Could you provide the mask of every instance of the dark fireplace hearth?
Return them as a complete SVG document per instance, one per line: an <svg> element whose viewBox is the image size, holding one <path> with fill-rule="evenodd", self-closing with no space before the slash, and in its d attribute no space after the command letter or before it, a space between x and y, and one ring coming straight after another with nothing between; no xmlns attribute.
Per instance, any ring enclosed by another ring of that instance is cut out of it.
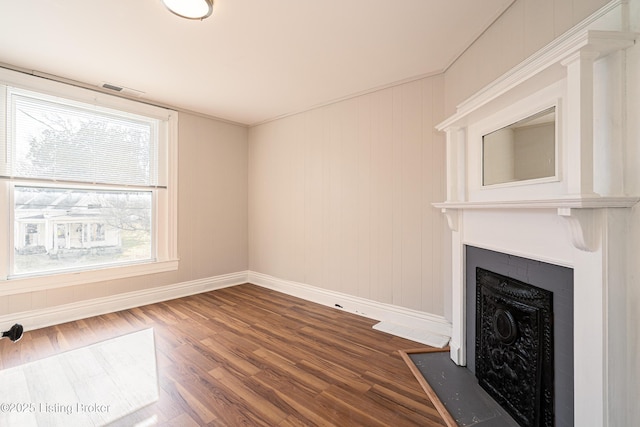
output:
<svg viewBox="0 0 640 427"><path fill-rule="evenodd" d="M523 427L554 427L554 371L553 348L553 292L477 267L476 272L476 323L475 368L479 384Z"/></svg>

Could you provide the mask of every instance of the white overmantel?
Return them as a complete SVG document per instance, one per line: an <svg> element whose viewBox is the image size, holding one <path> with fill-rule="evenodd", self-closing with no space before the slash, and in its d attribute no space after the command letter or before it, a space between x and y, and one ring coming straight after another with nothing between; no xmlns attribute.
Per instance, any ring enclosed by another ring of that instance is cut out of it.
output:
<svg viewBox="0 0 640 427"><path fill-rule="evenodd" d="M626 49L634 45L637 34L627 32L626 0L614 1L458 106L456 113L436 127L447 135L447 201L433 204L446 215L451 233L452 260L451 275L452 316L451 359L459 365L466 365L465 247L469 245L572 268L574 273L574 401L575 426L615 426L613 413L621 403L610 397L619 393L619 381L627 381L624 371L625 361L621 347L626 346L624 301L620 297L626 282L626 257L628 245L628 223L632 207L640 200L640 195L626 193L624 178L626 142L625 104ZM488 186L482 186L482 136L544 109L556 106L556 174L552 178Z"/></svg>
<svg viewBox="0 0 640 427"><path fill-rule="evenodd" d="M626 197L622 176L624 144L620 129L611 123L618 123L624 100L624 50L634 45L636 33L595 30L587 28L570 31L457 107L457 113L435 127L447 134L447 207L466 208L466 203L471 202L475 208L482 207L482 203L511 202L515 205L522 205L529 200L534 208L550 198L556 204L566 202L568 207L579 205L605 207L609 203L631 206L637 202L637 197ZM554 105L557 110L557 175L555 179L529 184L520 182L512 185L482 186L482 136L543 109Z"/></svg>

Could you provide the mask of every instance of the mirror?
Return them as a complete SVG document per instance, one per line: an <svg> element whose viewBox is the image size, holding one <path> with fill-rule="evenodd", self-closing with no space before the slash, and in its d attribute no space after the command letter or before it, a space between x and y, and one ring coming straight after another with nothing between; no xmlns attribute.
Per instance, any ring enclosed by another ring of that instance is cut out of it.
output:
<svg viewBox="0 0 640 427"><path fill-rule="evenodd" d="M555 106L483 136L483 186L512 182L551 177L556 176L556 143L555 139L556 131L556 108Z"/></svg>

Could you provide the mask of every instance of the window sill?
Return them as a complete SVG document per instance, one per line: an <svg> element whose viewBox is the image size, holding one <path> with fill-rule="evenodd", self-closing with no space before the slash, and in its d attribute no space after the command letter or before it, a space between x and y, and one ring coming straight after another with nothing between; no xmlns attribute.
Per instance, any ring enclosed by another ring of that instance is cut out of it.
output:
<svg viewBox="0 0 640 427"><path fill-rule="evenodd" d="M173 271L178 269L178 259L124 266L110 267L90 271L70 272L55 274L51 274L43 276L22 277L5 280L0 280L0 296L45 290L85 284L127 278L165 272Z"/></svg>

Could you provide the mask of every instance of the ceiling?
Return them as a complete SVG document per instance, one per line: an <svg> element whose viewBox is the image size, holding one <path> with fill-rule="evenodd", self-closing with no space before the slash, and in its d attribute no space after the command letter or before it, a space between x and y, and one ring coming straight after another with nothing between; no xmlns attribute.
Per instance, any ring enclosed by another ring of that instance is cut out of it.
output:
<svg viewBox="0 0 640 427"><path fill-rule="evenodd" d="M0 0L0 63L53 75L100 87L104 82L142 92L141 99L248 125L255 124L402 81L442 72L515 0L324 0L215 0L213 16L201 21L184 20L169 12L159 0Z"/></svg>

